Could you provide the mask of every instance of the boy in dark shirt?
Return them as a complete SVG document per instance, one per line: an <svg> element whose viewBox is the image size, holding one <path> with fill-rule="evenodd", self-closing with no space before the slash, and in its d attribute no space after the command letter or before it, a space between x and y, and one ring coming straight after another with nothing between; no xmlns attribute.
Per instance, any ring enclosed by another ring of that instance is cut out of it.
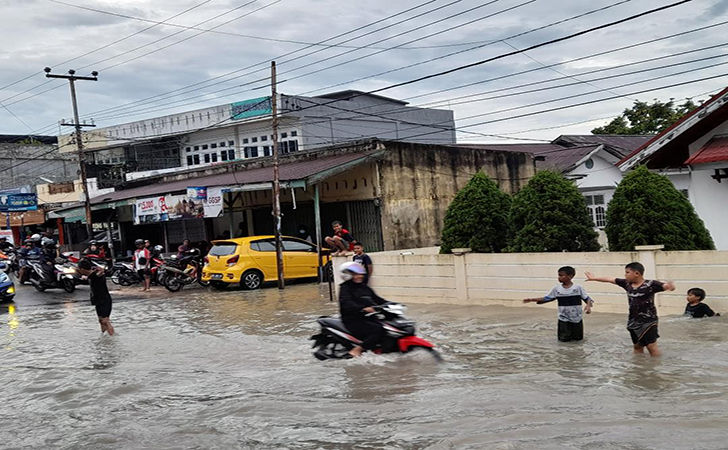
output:
<svg viewBox="0 0 728 450"><path fill-rule="evenodd" d="M358 241L354 246L354 252L353 261L358 263L362 265L366 270L366 274L364 284L368 284L368 282L373 273L373 264L371 258L364 251L364 244Z"/></svg>
<svg viewBox="0 0 728 450"><path fill-rule="evenodd" d="M349 251L353 250L353 246L355 241L350 232L343 228L343 224L339 221L334 221L332 225L334 232L334 236L328 237L325 238L326 243L330 245L335 251L331 256L345 256Z"/></svg>
<svg viewBox="0 0 728 450"><path fill-rule="evenodd" d="M112 337L115 331L110 321L110 316L112 308L112 300L106 283L105 272L102 267L93 267L88 258L84 257L79 263L78 270L81 274L88 277L90 286L90 299L96 310L102 333L106 332Z"/></svg>
<svg viewBox="0 0 728 450"><path fill-rule="evenodd" d="M643 354L646 347L651 356L660 356L661 353L657 345L658 333L658 319L654 299L656 293L676 290L672 282L663 282L655 280L645 280L644 275L645 267L636 261L625 266L625 278L596 277L590 272L585 273L587 281L597 281L615 284L623 288L627 293L629 305L629 317L627 327L630 333L634 347L634 354Z"/></svg>
<svg viewBox="0 0 728 450"><path fill-rule="evenodd" d="M685 314L694 318L698 318L720 316L720 314L716 314L707 304L702 303L706 296L706 294L704 290L700 288L693 288L687 291L687 303L684 315Z"/></svg>

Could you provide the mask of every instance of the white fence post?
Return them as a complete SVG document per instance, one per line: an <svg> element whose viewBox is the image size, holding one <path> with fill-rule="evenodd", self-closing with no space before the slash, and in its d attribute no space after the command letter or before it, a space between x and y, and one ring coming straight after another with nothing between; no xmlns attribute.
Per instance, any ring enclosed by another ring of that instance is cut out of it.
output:
<svg viewBox="0 0 728 450"><path fill-rule="evenodd" d="M664 249L664 245L646 245L642 246L635 246L635 249L638 253L638 260L645 268L645 278L652 279L657 279L658 275L657 272L656 253ZM661 296L657 295L657 305L658 307L662 306L661 301Z"/></svg>
<svg viewBox="0 0 728 450"><path fill-rule="evenodd" d="M458 301L466 301L469 299L468 288L468 281L466 265L466 258L467 254L472 252L471 248L452 249L454 268L456 291L456 296Z"/></svg>

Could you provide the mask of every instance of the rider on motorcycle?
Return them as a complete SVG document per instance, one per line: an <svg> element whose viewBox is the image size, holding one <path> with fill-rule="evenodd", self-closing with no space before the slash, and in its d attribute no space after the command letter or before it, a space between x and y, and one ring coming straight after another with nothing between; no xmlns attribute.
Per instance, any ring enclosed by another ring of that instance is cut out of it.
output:
<svg viewBox="0 0 728 450"><path fill-rule="evenodd" d="M25 284L26 281L28 281L28 273L29 267L27 261L30 260L37 260L40 256L41 250L37 247L36 247L31 239L26 239L23 246L18 250L18 256L20 261L19 280L21 284Z"/></svg>
<svg viewBox="0 0 728 450"><path fill-rule="evenodd" d="M7 253L9 251L14 250L14 245L9 242L8 242L6 237L4 236L0 236L0 249L3 253Z"/></svg>
<svg viewBox="0 0 728 450"><path fill-rule="evenodd" d="M375 294L372 289L365 284L366 270L363 266L355 262L348 262L341 265L339 269L341 276L345 281L340 287L339 299L341 318L345 326L354 336L363 341L361 346L356 346L348 353L352 356L360 356L364 350L371 350L381 343L385 333L380 323L372 317L366 315L377 312L374 307L388 302Z"/></svg>
<svg viewBox="0 0 728 450"><path fill-rule="evenodd" d="M54 280L55 261L58 256L56 244L51 240L44 243L40 257L41 266L43 271L43 277L46 281L51 282Z"/></svg>

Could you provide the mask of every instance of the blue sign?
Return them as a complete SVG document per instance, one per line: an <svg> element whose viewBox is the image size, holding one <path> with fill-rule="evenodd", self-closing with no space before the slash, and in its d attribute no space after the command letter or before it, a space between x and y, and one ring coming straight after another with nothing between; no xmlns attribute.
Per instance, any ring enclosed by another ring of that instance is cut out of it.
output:
<svg viewBox="0 0 728 450"><path fill-rule="evenodd" d="M38 209L37 200L37 194L0 194L0 211L4 212L23 211L33 211Z"/></svg>
<svg viewBox="0 0 728 450"><path fill-rule="evenodd" d="M231 116L233 120L241 119L271 114L272 110L271 97L267 96L233 103L231 105Z"/></svg>

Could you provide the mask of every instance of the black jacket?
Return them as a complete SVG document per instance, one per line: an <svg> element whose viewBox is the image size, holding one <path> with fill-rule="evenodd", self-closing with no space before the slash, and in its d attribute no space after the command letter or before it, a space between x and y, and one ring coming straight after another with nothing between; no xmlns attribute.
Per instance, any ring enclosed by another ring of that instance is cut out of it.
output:
<svg viewBox="0 0 728 450"><path fill-rule="evenodd" d="M360 320L365 319L366 313L362 311L364 308L387 303L386 300L376 295L372 289L363 283L356 283L352 281L347 281L340 286L340 291L339 300L341 317L343 321L352 320Z"/></svg>

